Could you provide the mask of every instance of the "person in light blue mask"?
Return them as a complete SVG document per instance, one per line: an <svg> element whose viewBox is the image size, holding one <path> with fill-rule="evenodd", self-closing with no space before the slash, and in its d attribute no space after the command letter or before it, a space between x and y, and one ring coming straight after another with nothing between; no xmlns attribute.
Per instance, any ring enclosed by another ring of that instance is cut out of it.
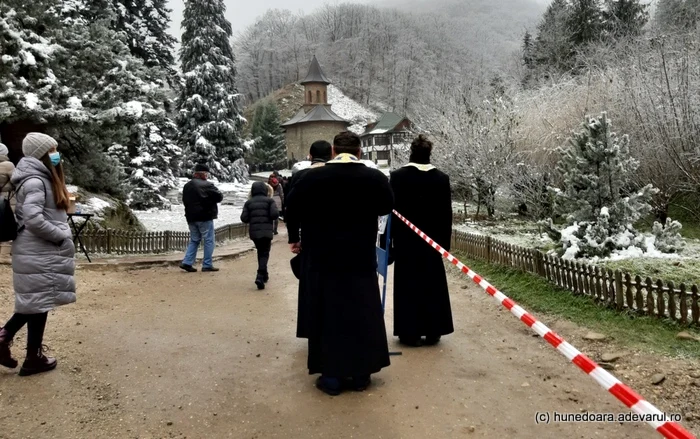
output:
<svg viewBox="0 0 700 439"><path fill-rule="evenodd" d="M13 282L15 297L14 314L0 330L0 365L13 369L19 364L12 356L10 346L15 335L22 327L27 326L27 353L18 375L25 376L50 371L56 367L56 359L44 355L43 338L48 312L59 306L76 302L75 265L75 248L71 231L67 222L67 209L69 205L69 193L66 187L64 173L56 140L43 133L29 133L23 141L22 150L24 154L12 176L11 182L16 191L16 203L15 216L19 226L17 238L12 243Z"/></svg>

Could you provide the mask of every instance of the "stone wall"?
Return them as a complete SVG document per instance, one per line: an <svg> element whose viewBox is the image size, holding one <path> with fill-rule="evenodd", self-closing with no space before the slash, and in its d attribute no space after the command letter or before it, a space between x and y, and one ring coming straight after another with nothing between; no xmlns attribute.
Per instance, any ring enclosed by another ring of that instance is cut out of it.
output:
<svg viewBox="0 0 700 439"><path fill-rule="evenodd" d="M311 122L299 125L288 127L286 134L287 157L291 160L301 161L306 159L310 147L312 143L318 140L325 140L332 144L334 137L339 133L347 129L346 123L338 122L325 121L323 122Z"/></svg>
<svg viewBox="0 0 700 439"><path fill-rule="evenodd" d="M305 109L310 108L318 104L327 104L327 87L325 84L317 83L310 83L305 85L305 96L304 100L305 104ZM311 94L309 97L309 92Z"/></svg>

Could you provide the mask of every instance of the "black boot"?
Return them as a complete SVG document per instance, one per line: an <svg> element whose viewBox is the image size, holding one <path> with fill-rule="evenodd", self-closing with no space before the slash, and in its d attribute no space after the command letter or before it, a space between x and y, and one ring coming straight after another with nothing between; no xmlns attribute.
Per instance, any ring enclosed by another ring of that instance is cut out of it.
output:
<svg viewBox="0 0 700 439"><path fill-rule="evenodd" d="M426 339L424 343L427 346L432 346L437 345L440 341L441 340L441 336L437 335L439 336L426 336Z"/></svg>
<svg viewBox="0 0 700 439"><path fill-rule="evenodd" d="M10 349L12 342L13 337L10 337L8 332L4 328L0 328L0 365L12 369L16 368L18 365L18 361L12 357Z"/></svg>
<svg viewBox="0 0 700 439"><path fill-rule="evenodd" d="M20 376L28 376L50 371L56 368L57 364L56 358L48 357L43 354L43 348L33 348L27 350L27 355L19 373Z"/></svg>
<svg viewBox="0 0 700 439"><path fill-rule="evenodd" d="M415 347L420 347L423 345L422 341L420 337L410 336L399 336L399 343L406 346Z"/></svg>
<svg viewBox="0 0 700 439"><path fill-rule="evenodd" d="M266 283L269 281L269 275L266 271L264 274L263 272L262 279L263 277L263 282Z"/></svg>
<svg viewBox="0 0 700 439"><path fill-rule="evenodd" d="M366 390L371 384L371 379L370 375L363 376L353 377L348 380L347 385L350 389L359 392Z"/></svg>
<svg viewBox="0 0 700 439"><path fill-rule="evenodd" d="M263 290L265 287L265 283L261 274L258 274L256 278L255 283L257 287L259 290Z"/></svg>

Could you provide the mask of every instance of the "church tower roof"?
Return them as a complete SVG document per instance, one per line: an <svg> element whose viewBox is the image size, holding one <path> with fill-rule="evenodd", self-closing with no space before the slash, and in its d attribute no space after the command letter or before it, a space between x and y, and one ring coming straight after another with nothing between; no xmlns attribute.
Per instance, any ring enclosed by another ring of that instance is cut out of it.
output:
<svg viewBox="0 0 700 439"><path fill-rule="evenodd" d="M332 83L329 80L323 72L317 59L315 55L314 55L310 65L308 73L305 79L300 83L303 85L309 83L320 83L328 85Z"/></svg>

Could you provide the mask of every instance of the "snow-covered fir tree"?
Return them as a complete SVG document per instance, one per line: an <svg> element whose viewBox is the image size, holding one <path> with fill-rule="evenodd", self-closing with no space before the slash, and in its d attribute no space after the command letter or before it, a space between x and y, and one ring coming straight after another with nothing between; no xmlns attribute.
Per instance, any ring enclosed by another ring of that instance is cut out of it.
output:
<svg viewBox="0 0 700 439"><path fill-rule="evenodd" d="M127 43L127 32L119 30L113 0L39 0L32 2L8 0L0 3L0 77L0 114L10 130L13 123L32 123L57 138L62 147L71 183L96 192L127 196L131 187L136 191L153 190L152 195L131 198L158 201L165 185L174 185L172 174L178 167L171 164L178 154L166 135L174 136L173 123L167 118L167 74L160 65L148 66L149 58L141 59L133 55ZM137 180L138 173L133 160L146 154L159 158L150 167L158 167L164 177L152 185ZM158 16L152 9L155 4L144 0L141 4L146 10L136 14ZM168 38L160 45L153 35L146 38L153 47L172 45ZM155 130L165 141L147 143ZM123 146L124 154L113 154Z"/></svg>
<svg viewBox="0 0 700 439"><path fill-rule="evenodd" d="M170 22L170 11L165 0L111 0L116 13L115 27L117 31L124 34L126 43L130 50L131 54L143 60L145 65L151 68L156 67L166 71L169 80L175 76L174 66L175 62L174 54L176 39L168 33Z"/></svg>
<svg viewBox="0 0 700 439"><path fill-rule="evenodd" d="M117 20L113 21L114 30L124 37L131 55L143 61L143 78L166 91L160 97L165 112L153 117L143 118L131 127L130 142L126 145L130 155L123 164L129 177L127 202L135 209L165 208L170 205L164 194L176 185L176 177L180 170L181 149L176 145L177 131L175 124L166 112L174 107L172 95L168 85L178 85L175 76L174 48L176 40L167 33L170 22L169 11L164 0L111 0L116 12Z"/></svg>
<svg viewBox="0 0 700 439"><path fill-rule="evenodd" d="M562 156L556 169L563 183L563 189L554 189L555 212L564 217L569 225L561 237L566 257L608 256L613 250L645 245L632 225L651 212L650 200L656 189L649 185L637 191L633 190L632 178L640 163L630 155L628 135L620 137L612 131L611 121L603 112L599 118L588 117L581 130L573 135L568 146L558 150Z"/></svg>
<svg viewBox="0 0 700 439"><path fill-rule="evenodd" d="M279 111L277 107L272 101L268 103L260 105L256 110L255 117L252 129L252 134L254 141L252 156L252 160L260 170L270 170L283 166L286 160L286 146L284 138L284 133L281 127L281 123Z"/></svg>
<svg viewBox="0 0 700 439"><path fill-rule="evenodd" d="M190 168L196 163L208 164L213 175L222 180L230 181L246 174L247 169L241 169L244 150L241 141L241 128L244 121L240 113L238 101L239 97L235 85L236 75L235 60L230 41L232 33L231 23L224 17L225 7L223 0L187 0L185 4L182 42L180 57L183 75L183 84L178 104L179 112L177 119L183 146L187 157L186 166Z"/></svg>
<svg viewBox="0 0 700 439"><path fill-rule="evenodd" d="M139 126L138 139L138 148L136 157L130 159L129 163L132 169L129 181L131 189L127 202L133 209L144 210L152 208L167 208L170 204L165 196L169 190L176 186L176 177L173 171L181 154L180 148L170 140L168 133L163 133L155 123L143 123Z"/></svg>
<svg viewBox="0 0 700 439"><path fill-rule="evenodd" d="M0 79L0 120L8 123L24 119L40 120L46 115L51 115L61 98L65 98L60 82L56 77L52 69L52 56L63 49L54 43L51 39L41 35L43 31L43 24L47 18L41 4L14 0L0 2Z"/></svg>

